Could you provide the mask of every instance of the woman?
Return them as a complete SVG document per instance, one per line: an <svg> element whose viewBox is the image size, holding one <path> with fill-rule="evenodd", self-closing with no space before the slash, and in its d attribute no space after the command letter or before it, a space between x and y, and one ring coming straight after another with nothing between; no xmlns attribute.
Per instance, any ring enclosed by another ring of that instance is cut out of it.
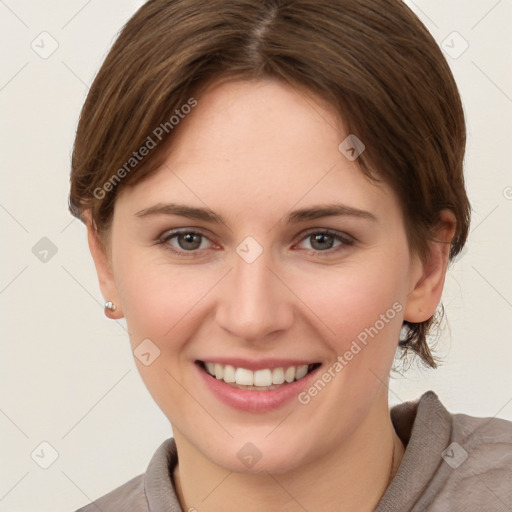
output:
<svg viewBox="0 0 512 512"><path fill-rule="evenodd" d="M437 365L426 341L436 317L448 262L463 249L469 229L469 208L462 171L465 142L464 116L457 88L439 47L406 5L394 0L213 0L151 0L126 24L95 80L82 111L73 153L70 210L85 222L108 318L126 319L136 363L149 391L172 425L173 437L162 444L144 473L81 510L183 511L279 510L292 511L503 510L511 506L512 432L510 422L449 414L433 392L389 410L387 385L396 350L414 353L430 367Z"/></svg>

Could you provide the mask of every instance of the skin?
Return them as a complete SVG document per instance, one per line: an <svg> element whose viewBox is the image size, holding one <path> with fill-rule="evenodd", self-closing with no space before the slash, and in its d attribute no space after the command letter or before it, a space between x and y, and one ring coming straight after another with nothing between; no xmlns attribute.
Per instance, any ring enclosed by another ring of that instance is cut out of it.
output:
<svg viewBox="0 0 512 512"><path fill-rule="evenodd" d="M103 247L87 217L89 242L104 297L118 305L111 318L126 317L132 349L148 338L160 349L160 356L147 367L135 359L145 384L171 424L178 448L179 464L173 475L182 508L202 510L363 511L373 511L401 461L404 448L393 429L389 414L387 384L403 321L420 322L432 317L440 300L448 259L449 243L432 243L430 259L423 263L409 248L399 201L388 185L371 181L337 149L347 134L332 108L319 98L301 93L278 80L228 82L209 89L176 131L164 166L142 183L123 188L116 202L112 226ZM294 399L275 411L260 413L238 411L219 401L198 378L194 361L215 357L292 358L321 362L327 369L364 329L371 326L397 302L402 308L320 393L304 405ZM337 202L370 213L373 218L344 215L286 224L285 218L292 210ZM224 218L223 224L171 215L136 215L142 211L165 202L210 209ZM176 228L189 228L204 235L193 253L177 237L160 244L161 236ZM252 236L264 251L253 263L247 263L235 250L247 236ZM254 444L263 456L251 469L243 465L236 454L248 441ZM450 242L456 225L452 213L443 211L436 240ZM349 234L352 245L332 238L316 246L310 228ZM169 247L184 253L176 256Z"/></svg>

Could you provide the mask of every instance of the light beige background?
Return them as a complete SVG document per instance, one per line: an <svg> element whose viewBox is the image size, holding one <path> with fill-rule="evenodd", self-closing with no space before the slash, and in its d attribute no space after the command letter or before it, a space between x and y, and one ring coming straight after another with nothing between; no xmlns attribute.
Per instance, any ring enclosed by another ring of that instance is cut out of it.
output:
<svg viewBox="0 0 512 512"><path fill-rule="evenodd" d="M70 512L143 471L156 447L172 433L167 421L145 389L134 364L123 323L103 318L102 299L88 252L84 227L67 213L68 173L73 138L79 112L91 81L119 29L142 2L122 0L78 0L58 1L0 0L0 34L2 61L0 72L1 152L0 220L2 231L0 278L1 335L0 440L0 512ZM462 94L468 121L469 137L466 164L468 188L474 211L468 250L449 271L444 299L449 325L437 344L445 365L435 371L412 371L391 381L390 402L395 403L417 397L425 390L434 389L451 411L512 419L512 339L510 332L512 313L512 175L510 170L512 133L512 70L511 44L512 2L508 0L417 0L408 2L446 51ZM46 470L40 466L52 463L52 455L59 456ZM57 43L58 47L52 55L44 55Z"/></svg>

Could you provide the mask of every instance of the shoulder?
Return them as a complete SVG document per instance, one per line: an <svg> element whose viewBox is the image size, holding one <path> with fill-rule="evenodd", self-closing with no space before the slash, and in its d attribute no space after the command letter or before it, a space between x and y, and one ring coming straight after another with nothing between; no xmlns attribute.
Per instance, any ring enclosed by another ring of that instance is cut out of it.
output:
<svg viewBox="0 0 512 512"><path fill-rule="evenodd" d="M176 443L171 437L162 443L152 457L145 473L139 475L88 505L75 512L120 512L124 511L137 512L147 512L151 511L168 512L182 511L175 493L171 474L178 461Z"/></svg>
<svg viewBox="0 0 512 512"><path fill-rule="evenodd" d="M512 422L494 417L484 418L474 417L463 414L452 414L452 449L454 453L458 452L458 459L453 465L465 469L463 473L474 476L490 473L495 480L499 475L507 478L507 484L512 488ZM450 454L446 453L445 458Z"/></svg>
<svg viewBox="0 0 512 512"><path fill-rule="evenodd" d="M145 494L144 487L144 473L137 476L90 504L76 511L77 512L98 512L99 509L103 512L117 512L121 510L129 510L132 512L148 512L148 506Z"/></svg>
<svg viewBox="0 0 512 512"><path fill-rule="evenodd" d="M462 512L481 510L488 512L508 512L512 510L512 422L497 418L482 418L461 414L450 414L433 391L427 391L419 399L397 405L390 411L395 430L406 446L405 452L398 471L381 501L378 512L412 511L417 512Z"/></svg>
<svg viewBox="0 0 512 512"><path fill-rule="evenodd" d="M497 443L503 443L512 447L512 422L507 420L495 417L490 417L484 418L471 416L464 414L452 414L453 436L459 438L463 441L475 446L484 445L494 445Z"/></svg>
<svg viewBox="0 0 512 512"><path fill-rule="evenodd" d="M479 418L461 414L453 414L452 419L452 444L444 451L444 461L451 467L451 476L446 491L461 496L471 496L477 493L482 497L481 506L487 506L486 510L499 510L499 508L489 508L490 502L495 502L497 507L501 502L508 507L512 506L512 422L497 418Z"/></svg>
<svg viewBox="0 0 512 512"><path fill-rule="evenodd" d="M441 466L437 473L439 488L432 510L481 510L501 512L511 510L512 504L512 422L494 417L483 418L470 416L465 414L451 414L451 428L450 443L442 453Z"/></svg>

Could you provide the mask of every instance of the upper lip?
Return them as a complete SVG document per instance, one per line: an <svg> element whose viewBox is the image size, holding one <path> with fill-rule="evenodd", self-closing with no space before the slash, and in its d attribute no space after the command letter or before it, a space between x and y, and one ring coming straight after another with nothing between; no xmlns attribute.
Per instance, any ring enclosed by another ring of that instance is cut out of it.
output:
<svg viewBox="0 0 512 512"><path fill-rule="evenodd" d="M295 359L267 359L253 360L242 358L222 358L215 357L211 358L205 358L198 361L224 365L230 365L236 368L243 368L254 371L265 369L272 369L281 367L285 369L294 366L300 366L314 364L318 363L318 361L312 360L307 361Z"/></svg>

